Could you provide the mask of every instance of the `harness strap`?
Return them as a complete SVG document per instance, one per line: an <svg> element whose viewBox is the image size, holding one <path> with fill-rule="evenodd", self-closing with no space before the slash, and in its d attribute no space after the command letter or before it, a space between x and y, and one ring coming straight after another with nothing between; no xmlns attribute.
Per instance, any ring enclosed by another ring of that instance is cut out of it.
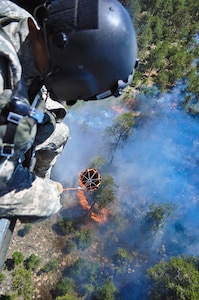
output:
<svg viewBox="0 0 199 300"><path fill-rule="evenodd" d="M44 115L45 114L39 111L35 108L41 96L37 95L36 96L31 106L21 100L17 98L13 97L7 108L9 112L7 118L7 126L5 135L4 135L2 148L0 150L0 156L7 157L12 157L14 153L14 140L17 128L17 127L21 121L24 116L28 116L36 120L37 123L42 123Z"/></svg>
<svg viewBox="0 0 199 300"><path fill-rule="evenodd" d="M11 121L9 121L7 126L5 135L3 139L3 142L2 147L0 153L1 156L10 157L12 157L14 153L14 140L17 128L18 125L22 117L21 116L18 118L18 122L17 124L15 120L17 120L15 116L14 119L13 117L14 123Z"/></svg>
<svg viewBox="0 0 199 300"><path fill-rule="evenodd" d="M19 95L20 96L16 95L18 84L22 84L22 75L20 62L18 58L17 53L15 56L15 48L8 34L3 29L2 25L6 25L6 22L10 22L11 20L4 17L0 22L0 34L4 43L7 48L5 54L2 56L9 60L10 64L9 65L11 69L13 79L15 88L13 95L10 100L11 100L2 110L0 117L0 125L6 125L6 131L4 137L3 135L2 147L0 147L0 168L14 153L14 141L18 125L19 125L23 117L28 116L36 120L37 123L41 123L43 120L44 114L36 109L37 104L40 98L37 95L31 105L23 101L23 97L19 91ZM6 76L6 80L4 88L10 88L10 81L8 80L9 76ZM15 58L16 62L13 63L14 60L11 60L12 54Z"/></svg>

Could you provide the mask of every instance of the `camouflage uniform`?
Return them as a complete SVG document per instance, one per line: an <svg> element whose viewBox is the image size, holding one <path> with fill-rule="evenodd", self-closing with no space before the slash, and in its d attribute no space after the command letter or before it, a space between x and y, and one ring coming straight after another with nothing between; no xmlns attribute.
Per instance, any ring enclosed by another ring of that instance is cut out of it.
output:
<svg viewBox="0 0 199 300"><path fill-rule="evenodd" d="M55 213L61 208L60 199L60 193L57 183L50 179L50 173L67 140L69 132L67 126L60 122L66 114L64 107L59 103L53 101L49 98L41 101L46 104L45 111L49 121L42 125L33 125L31 133L32 139L28 146L24 151L17 151L13 157L0 164L0 217L5 216L26 216L47 217ZM1 0L0 11L0 21L2 26L0 33L0 108L6 94L5 89L6 76L3 65L4 57L9 61L9 72L10 76L9 80L10 90L10 94L21 79L22 73L26 91L28 91L35 77L42 77L37 68L32 51L29 37L28 18L31 18L35 22L28 13L11 2L6 0ZM36 163L32 173L29 168L24 167L23 161L25 152L34 146ZM2 32L2 27L6 33L7 37Z"/></svg>

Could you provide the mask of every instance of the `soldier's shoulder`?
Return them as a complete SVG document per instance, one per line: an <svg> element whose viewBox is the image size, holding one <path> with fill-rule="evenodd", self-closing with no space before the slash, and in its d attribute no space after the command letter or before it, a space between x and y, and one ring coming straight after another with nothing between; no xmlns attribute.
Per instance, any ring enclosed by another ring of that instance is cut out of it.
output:
<svg viewBox="0 0 199 300"><path fill-rule="evenodd" d="M31 16L28 12L11 1L5 0L1 0L0 11L0 18L5 17L18 20L26 18L31 17Z"/></svg>

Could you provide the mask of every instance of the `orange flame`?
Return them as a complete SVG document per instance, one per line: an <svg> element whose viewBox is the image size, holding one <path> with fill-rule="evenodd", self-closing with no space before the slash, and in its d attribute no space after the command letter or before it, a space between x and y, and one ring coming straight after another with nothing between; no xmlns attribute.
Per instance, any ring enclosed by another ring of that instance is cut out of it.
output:
<svg viewBox="0 0 199 300"><path fill-rule="evenodd" d="M103 208L100 213L101 214L99 214L92 212L91 214L91 218L95 221L99 223L103 223L107 221L108 214L108 210L104 208Z"/></svg>
<svg viewBox="0 0 199 300"><path fill-rule="evenodd" d="M104 208L98 213L92 211L91 213L91 217L95 222L102 223L106 221L107 219L108 214L108 210ZM80 205L84 208L82 209L88 210L92 207L90 206L83 190L78 190L77 193L78 199L79 197ZM94 209L98 210L98 206L96 203L94 206Z"/></svg>
<svg viewBox="0 0 199 300"><path fill-rule="evenodd" d="M85 210L89 210L90 209L90 205L89 205L85 195L84 192L85 191L79 190L77 191L77 195L79 199L81 205Z"/></svg>
<svg viewBox="0 0 199 300"><path fill-rule="evenodd" d="M119 113L123 113L124 111L125 110L121 107L117 105L113 105L112 109L116 112Z"/></svg>

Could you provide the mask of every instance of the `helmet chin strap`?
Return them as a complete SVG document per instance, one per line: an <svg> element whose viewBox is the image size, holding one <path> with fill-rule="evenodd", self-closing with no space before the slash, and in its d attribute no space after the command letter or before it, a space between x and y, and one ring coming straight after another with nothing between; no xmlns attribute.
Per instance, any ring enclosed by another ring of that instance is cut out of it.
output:
<svg viewBox="0 0 199 300"><path fill-rule="evenodd" d="M43 28L44 19L46 16L46 12L48 4L49 5L51 1L48 0L42 4L38 6L34 9L33 15L39 25L40 28Z"/></svg>
<svg viewBox="0 0 199 300"><path fill-rule="evenodd" d="M116 87L115 86L112 90L108 90L102 93L97 95L92 98L87 99L89 100L95 100L93 99L99 100L107 98L111 96L118 97L122 95L122 92L124 88L128 86L132 82L134 75L135 70L137 67L139 63L139 59L137 57L133 71L129 75L127 79L127 80L124 81L120 79L121 80L118 80Z"/></svg>
<svg viewBox="0 0 199 300"><path fill-rule="evenodd" d="M108 90L98 95L96 95L96 98L97 100L104 99L111 96L118 97L122 95L122 92L124 88L130 84L133 79L134 71L128 76L128 77L126 81L120 80L118 80L116 87L111 90L113 91L109 90Z"/></svg>
<svg viewBox="0 0 199 300"><path fill-rule="evenodd" d="M116 97L120 96L122 93L123 89L129 85L130 85L131 81L132 82L134 75L135 69L137 68L139 61L139 59L136 59L135 65L133 70L131 74L128 77L126 81L120 80L118 80L118 86L115 92L113 92L113 95Z"/></svg>
<svg viewBox="0 0 199 300"><path fill-rule="evenodd" d="M95 96L97 100L99 100L104 99L111 96L112 94L111 90L108 90L104 92Z"/></svg>
<svg viewBox="0 0 199 300"><path fill-rule="evenodd" d="M129 75L127 80L126 81L120 80L118 80L118 90L122 90L132 82L134 73L134 69L133 72Z"/></svg>

